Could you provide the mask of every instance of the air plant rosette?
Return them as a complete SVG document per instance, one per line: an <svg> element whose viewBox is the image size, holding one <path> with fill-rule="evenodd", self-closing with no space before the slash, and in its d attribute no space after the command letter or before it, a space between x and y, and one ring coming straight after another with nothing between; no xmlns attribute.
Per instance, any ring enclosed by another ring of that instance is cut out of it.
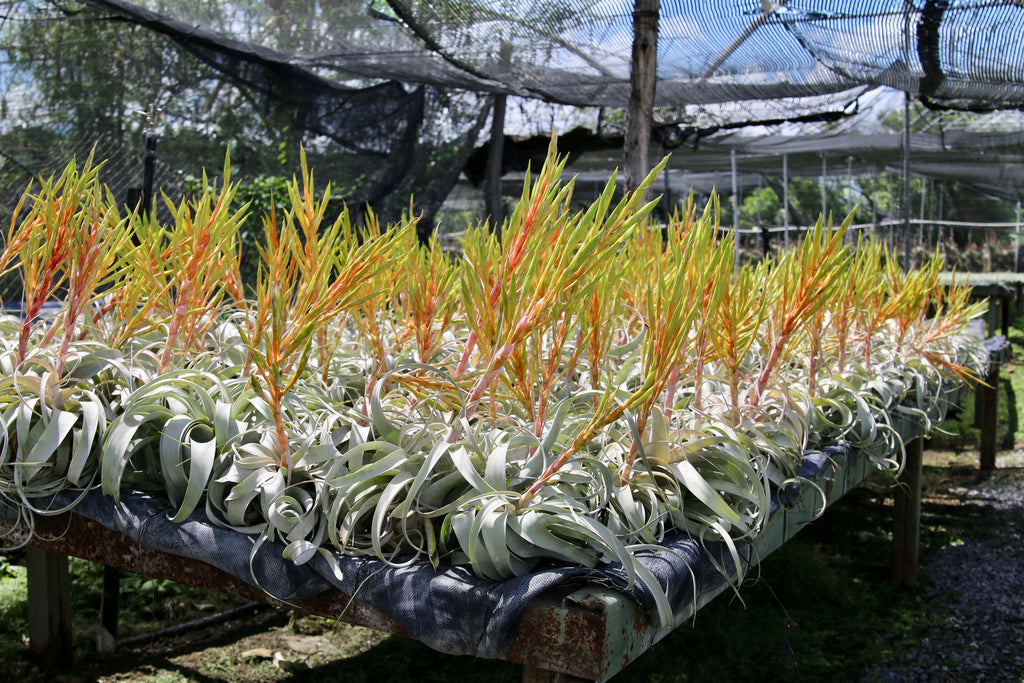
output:
<svg viewBox="0 0 1024 683"><path fill-rule="evenodd" d="M635 554L678 532L721 543L738 559L737 543L755 538L769 514L773 489L793 484L804 452L841 442L863 450L881 468L898 469L902 443L888 420L895 411L912 412L929 427L942 418L948 388L979 376L985 353L966 325L982 312L963 285L939 285L939 260L905 274L874 241L846 244L846 223L834 228L819 223L792 251L736 270L732 239L720 239L715 199L700 213L691 202L664 226L652 227L645 196L661 166L635 192L617 200L614 176L594 204L575 212L554 148L539 174L527 177L519 204L497 239L482 226L466 230L458 257L418 243L413 216L383 230L370 217L357 230L346 212L329 222L330 188L319 197L303 156L302 172L263 220L259 280L246 292L239 273L239 227L255 218L236 206L228 159L220 188L205 178L197 197L168 207L174 220L166 226L136 214L120 215L115 201L99 187L91 159L27 191L11 220L0 267L22 273L23 307L2 325L0 496L29 522L56 491L100 488L116 505L123 491L145 488L163 491L175 521L201 510L213 523L284 544L284 557L301 564L318 554L371 555L389 563L468 564L479 577L499 581L553 561L589 566L613 562L658 596L658 586ZM60 301L57 315L40 316L42 303ZM670 621L668 602L661 600L659 617Z"/></svg>

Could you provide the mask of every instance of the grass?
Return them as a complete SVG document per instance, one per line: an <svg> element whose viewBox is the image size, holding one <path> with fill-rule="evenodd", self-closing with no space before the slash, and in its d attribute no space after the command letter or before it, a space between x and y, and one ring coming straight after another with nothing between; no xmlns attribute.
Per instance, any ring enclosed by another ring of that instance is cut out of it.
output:
<svg viewBox="0 0 1024 683"><path fill-rule="evenodd" d="M620 682L685 683L731 680L860 681L872 664L895 657L946 615L936 613L922 596L931 579L922 571L917 589L901 589L889 584L892 489L887 479L875 476L837 503L820 519L767 558L738 598L724 594L615 677ZM0 680L36 682L133 681L152 683L234 681L475 681L485 674L492 683L522 680L520 666L442 655L414 641L340 623L274 610L101 658L94 651L102 569L84 561L72 560L74 615L77 665L73 671L42 671L27 662L25 576L18 554L0 556ZM955 489L978 479L977 430L973 425L973 400L967 399L962 414L944 425L954 435L934 437L927 446L921 528L923 557L938 548L999 534L980 508L962 505ZM139 577L126 577L122 583L121 637L147 632L241 603L217 594ZM999 390L1000 458L995 480L1020 476L1021 456L1011 449L1021 441L1017 431L1024 417L1016 396L1024 396L1024 370L1011 363L1002 368ZM1024 347L1024 320L1016 320L1009 336L1015 349Z"/></svg>

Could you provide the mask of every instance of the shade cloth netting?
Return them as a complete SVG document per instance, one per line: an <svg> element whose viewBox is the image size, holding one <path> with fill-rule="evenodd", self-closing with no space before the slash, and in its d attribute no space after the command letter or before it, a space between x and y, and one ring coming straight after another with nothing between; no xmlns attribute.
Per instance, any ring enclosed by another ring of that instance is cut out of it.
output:
<svg viewBox="0 0 1024 683"><path fill-rule="evenodd" d="M1024 6L1019 1L965 0L845 0L728 1L666 0L660 3L657 102L661 106L821 96L866 86L885 85L936 101L973 101L986 104L1020 106L1024 99ZM385 79L480 91L501 92L578 105L623 106L627 103L634 7L632 0L522 0L326 2L299 0L254 3L123 2L119 0L89 0L156 29L146 9L195 28L207 29L236 42L254 56L271 50L275 58L337 76Z"/></svg>
<svg viewBox="0 0 1024 683"><path fill-rule="evenodd" d="M141 125L130 112L158 104L165 112L157 170L157 186L175 199L183 191L182 178L216 170L226 148L243 143L253 149L232 159L249 172L291 175L295 165L277 168L270 162L283 142L306 144L320 177L333 180L336 195L353 207L371 206L387 223L415 202L425 232L481 137L494 92L574 106L619 107L626 105L634 2L625 0L407 2L403 0L276 0L272 1L88 0L80 5L42 0L3 2L0 133L0 192L9 205L31 177L51 173L95 146L100 158L110 159L103 178L120 197L141 175ZM855 113L863 94L881 86L902 90L933 106L983 109L1024 107L1024 5L1020 0L786 0L781 2L666 0L660 3L657 99L659 121L680 125L682 132L659 128L666 146L703 143L734 126L770 121L830 120ZM932 173L966 179L985 192L1017 199L1019 152L973 164L981 150L992 153L988 141L942 139L943 156L927 158ZM103 46L111 71L128 71L124 93L116 81L67 89L67 99L39 102L43 66L69 80L78 54L67 47L96 31L118 29ZM844 151L847 140L818 135L814 150L792 153L790 173L818 174L821 154L849 154L859 173L898 168L899 141ZM210 107L230 100L229 117L251 112L263 128L230 135ZM752 155L784 152L769 141L730 139L727 148ZM173 79L169 49L194 59L194 77ZM77 120L70 111L86 98L108 101ZM157 36L162 43L129 52L142 34ZM717 170L728 169L728 150L710 159ZM552 128L545 117L534 117L534 129Z"/></svg>

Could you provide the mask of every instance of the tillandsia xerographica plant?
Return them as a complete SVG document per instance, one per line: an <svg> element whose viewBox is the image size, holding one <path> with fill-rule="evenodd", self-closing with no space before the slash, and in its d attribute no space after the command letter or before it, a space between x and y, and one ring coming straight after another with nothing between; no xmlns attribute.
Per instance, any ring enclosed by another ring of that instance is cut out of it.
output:
<svg viewBox="0 0 1024 683"><path fill-rule="evenodd" d="M845 228L818 224L797 247L757 265L734 268L733 241L720 239L715 198L702 213L690 202L665 225L652 225L644 196L659 169L636 192L617 199L614 177L594 204L575 211L553 147L544 168L527 179L520 202L497 238L481 226L466 230L459 255L417 243L413 216L381 229L369 215L356 229L345 210L329 222L330 191L318 198L304 158L300 175L264 217L226 210L234 191L226 163L222 188L206 180L198 196L172 209L169 225L134 215L122 218L88 163L26 195L12 217L2 269L20 268L25 286L21 309L0 323L0 416L3 420L0 493L15 510L44 512L47 493L97 485L116 500L126 489L158 487L170 500L175 520L202 513L215 523L284 543L286 557L301 563L318 554L372 555L391 563L466 563L481 577L501 581L551 560L591 566L614 561L659 597L660 619L672 619L666 598L636 554L676 532L723 542L740 568L738 542L756 537L769 513L772 490L792 482L804 451L843 441L869 453L881 467L899 467L900 444L887 415L897 409L938 421L949 384L977 377L985 357L966 324L980 313L963 287L939 285L938 261L906 274L871 240L848 245ZM249 297L238 287L238 229L261 220L265 236L257 285ZM57 316L40 315L50 300L61 308Z"/></svg>

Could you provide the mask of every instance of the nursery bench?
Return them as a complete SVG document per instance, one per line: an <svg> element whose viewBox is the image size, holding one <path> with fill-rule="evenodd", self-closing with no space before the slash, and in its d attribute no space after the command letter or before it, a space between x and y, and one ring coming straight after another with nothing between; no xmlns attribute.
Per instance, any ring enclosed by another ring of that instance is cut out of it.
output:
<svg viewBox="0 0 1024 683"><path fill-rule="evenodd" d="M996 281L990 283L976 284L971 287L971 300L988 299L989 307L987 315L987 334L993 335L1000 331L1004 337L1008 336L1012 310L1016 308L1013 302L1017 295L1017 287L1005 282Z"/></svg>
<svg viewBox="0 0 1024 683"><path fill-rule="evenodd" d="M413 638L421 636L376 607L337 590L284 601L202 559L186 557L148 546L142 534L130 535L81 515L77 511L50 517L36 516L36 535L31 539L29 574L30 649L34 656L50 661L69 662L71 655L68 554L150 577L171 580L291 608ZM610 588L572 583L545 591L526 603L506 650L485 655L523 664L525 682L583 679L604 682L685 621L728 586L724 581L697 581L696 597L676 609L674 624L659 627L636 600ZM805 485L780 492L763 532L752 545L743 546L744 561L754 566L814 519L822 504L820 489L830 505L863 480L873 469L864 455L839 449L828 455L818 453L805 456L801 473L819 488ZM906 445L908 464L916 460L917 494L899 496L894 534L894 580L912 583L917 567L917 528L920 506L920 467L923 427L907 417L896 417L894 423ZM7 528L6 535L12 539L25 532L24 528ZM489 593L478 597L494 600Z"/></svg>
<svg viewBox="0 0 1024 683"><path fill-rule="evenodd" d="M995 468L996 462L998 422L998 391L1000 367L1012 358L1012 348L1006 336L1000 337L991 337L985 340L985 347L988 353L988 368L982 383L978 385L975 395L975 419L981 433L980 444L979 468L983 471L989 471Z"/></svg>
<svg viewBox="0 0 1024 683"><path fill-rule="evenodd" d="M991 336L1001 333L1004 338L1008 336L1010 323L1013 318L1024 313L1024 273L1004 272L957 274L946 272L941 275L941 281L947 285L954 281L968 283L970 287L970 297L971 301L988 300L989 304L987 313L984 317L986 335Z"/></svg>

